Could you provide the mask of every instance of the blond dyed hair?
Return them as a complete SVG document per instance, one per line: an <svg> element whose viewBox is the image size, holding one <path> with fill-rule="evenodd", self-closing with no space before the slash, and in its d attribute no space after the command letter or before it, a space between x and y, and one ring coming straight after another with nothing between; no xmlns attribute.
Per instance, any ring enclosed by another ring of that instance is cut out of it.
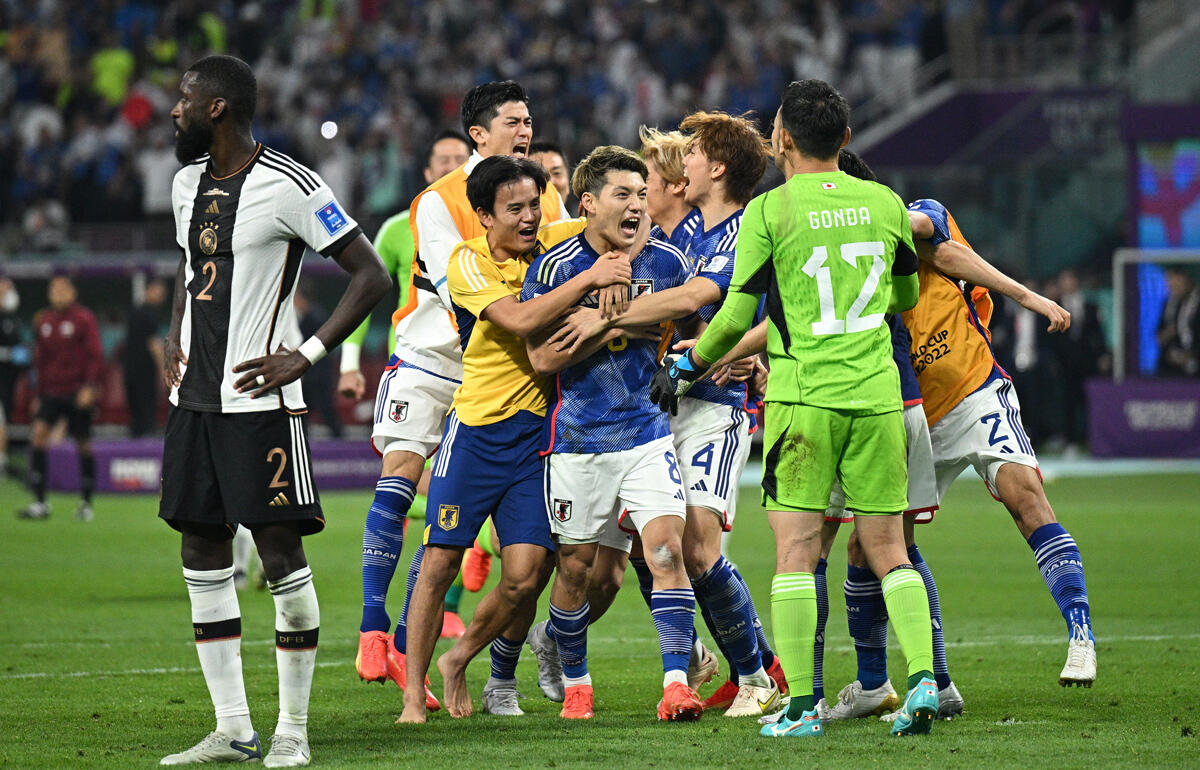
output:
<svg viewBox="0 0 1200 770"><path fill-rule="evenodd" d="M689 147L689 138L679 130L664 132L656 128L641 126L639 130L639 137L642 143L641 154L646 161L654 163L660 175L667 183L672 184L685 181L684 165L683 161Z"/></svg>

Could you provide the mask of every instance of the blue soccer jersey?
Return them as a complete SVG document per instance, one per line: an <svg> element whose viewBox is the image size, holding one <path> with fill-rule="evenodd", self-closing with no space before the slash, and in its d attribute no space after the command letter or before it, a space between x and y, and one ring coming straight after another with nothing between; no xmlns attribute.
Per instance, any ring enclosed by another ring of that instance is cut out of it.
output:
<svg viewBox="0 0 1200 770"><path fill-rule="evenodd" d="M664 240L686 254L689 243L698 230L702 229L702 216L698 208L693 207L675 228L669 237L659 225L655 225L650 229L649 238Z"/></svg>
<svg viewBox="0 0 1200 770"><path fill-rule="evenodd" d="M889 316L889 322L893 347L893 358L900 374L901 394L904 406L910 406L923 403L922 397L915 371L913 367L910 354L911 344L911 337L900 315Z"/></svg>
<svg viewBox="0 0 1200 770"><path fill-rule="evenodd" d="M649 384L658 366L656 341L620 338L555 376L543 436L542 453L605 453L627 450L670 434L669 419L649 398ZM599 257L582 234L563 242L537 259L527 272L522 292L523 301L548 292L591 267ZM632 262L632 296L675 288L687 280L691 267L682 252L664 241L652 238ZM595 307L597 299L590 295L579 304Z"/></svg>

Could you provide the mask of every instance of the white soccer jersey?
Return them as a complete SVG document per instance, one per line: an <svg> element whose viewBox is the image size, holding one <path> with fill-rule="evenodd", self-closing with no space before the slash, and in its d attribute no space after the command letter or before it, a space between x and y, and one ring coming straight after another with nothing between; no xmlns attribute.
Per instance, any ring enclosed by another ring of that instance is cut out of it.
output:
<svg viewBox="0 0 1200 770"><path fill-rule="evenodd" d="M295 345L293 329L297 328L292 299L306 245L327 256L335 254L362 231L318 175L285 155L260 144L247 165L228 177L215 177L209 172L207 155L182 168L173 179L172 198L178 244L186 257L185 277L187 296L181 330L181 347L187 361L180 383L170 393L171 404L188 409L224 413L305 409L299 380L289 384L278 393L254 399L235 390L234 364L273 352L282 344Z"/></svg>

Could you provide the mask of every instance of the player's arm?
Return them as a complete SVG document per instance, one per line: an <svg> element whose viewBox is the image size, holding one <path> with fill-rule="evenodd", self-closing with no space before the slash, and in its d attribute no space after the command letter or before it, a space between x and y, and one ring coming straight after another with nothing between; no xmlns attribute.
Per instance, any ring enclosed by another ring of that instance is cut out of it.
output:
<svg viewBox="0 0 1200 770"><path fill-rule="evenodd" d="M89 408L94 404L99 387L103 369L103 350L99 335L98 324L93 314L89 310L81 317L86 320L83 325L83 343L82 348L85 382L76 395L76 405L80 408L85 409Z"/></svg>
<svg viewBox="0 0 1200 770"><path fill-rule="evenodd" d="M891 291L887 312L892 314L902 312L915 306L919 297L918 259L914 242L914 233L906 210L897 195L895 199L899 208L898 236L891 271Z"/></svg>
<svg viewBox="0 0 1200 770"><path fill-rule="evenodd" d="M361 349L367 335L370 323L369 314L340 346L339 378L337 389L342 396L357 399L363 398L366 383L361 371ZM412 238L408 229L402 222L392 218L380 230L373 245L390 277L395 276L397 281L403 279L398 274L399 255L394 245L398 238Z"/></svg>
<svg viewBox="0 0 1200 770"><path fill-rule="evenodd" d="M436 191L429 191L418 199L415 213L410 215L415 223L418 237L417 252L423 261L427 274L445 308L449 310L452 306L446 278L449 259L455 248L464 239L440 193Z"/></svg>
<svg viewBox="0 0 1200 770"><path fill-rule="evenodd" d="M172 314L167 336L163 342L163 354L164 358L163 377L167 387L172 388L179 384L181 373L181 365L187 365L187 360L181 349L181 330L182 320L186 307L186 265L187 255L182 251L175 280L172 303Z"/></svg>
<svg viewBox="0 0 1200 770"><path fill-rule="evenodd" d="M545 294L521 302L510 293L487 306L480 314L480 318L495 324L511 333L524 338L551 325L592 291L618 285L627 292L631 277L631 266L625 255L609 252L596 261L591 267Z"/></svg>

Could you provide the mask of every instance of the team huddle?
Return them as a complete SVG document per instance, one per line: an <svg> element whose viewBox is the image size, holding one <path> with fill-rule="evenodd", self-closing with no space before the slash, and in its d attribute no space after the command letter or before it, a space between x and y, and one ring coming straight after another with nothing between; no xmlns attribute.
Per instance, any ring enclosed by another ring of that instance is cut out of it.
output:
<svg viewBox="0 0 1200 770"><path fill-rule="evenodd" d="M690 722L706 712L758 719L765 737L821 737L830 721L880 714L897 736L929 733L934 720L961 714L964 701L948 672L936 584L914 541L914 524L931 520L948 485L969 464L1011 513L1068 625L1068 656L1058 682L1091 686L1096 660L1082 558L1046 500L1012 384L989 347L990 289L1014 298L1062 331L1071 321L1063 309L1014 282L975 255L941 202L921 199L907 206L850 150L849 106L830 85L809 79L786 87L768 140L749 118L700 110L671 131L643 127L639 149L596 147L565 178L565 163L535 163L527 95L514 81L477 85L462 100L463 138L447 131L430 149L425 188L408 210L410 265L396 316L393 354L378 385L372 443L383 462L363 537L363 610L356 670L364 681L393 681L405 691L400 723L422 723L439 708L460 719L475 709L464 674L469 661L488 646L492 671L482 691L483 712L520 717L515 669L526 644L537 658L539 687L568 720L595 716L587 634L609 608L631 563L659 640L663 677L657 719ZM252 139L254 76L239 59L209 56L185 73L174 117L179 133L175 204L181 259L166 367L173 388L160 515L180 532L198 650L218 720L214 732L164 765L263 758L241 681L240 622L229 541L240 523L253 533L276 606L280 715L264 765L308 765L307 709L320 616L300 537L323 528L295 381L366 318L392 273L316 173ZM744 579L720 548L735 521L738 483L756 430L764 430L762 499L778 548L771 591L771 645ZM822 663L828 596L824 568L839 524L853 520L845 594L859 673L832 703L823 696ZM304 244L338 261L352 281L328 322L299 346L285 332ZM385 607L412 502L427 488L426 518L395 630ZM469 623L455 625L460 571L481 548L499 558L500 582L479 602ZM887 679L885 647L889 620L907 662L908 680L899 694ZM728 678L705 699L698 692L722 667L696 634L697 611L724 659ZM343 358L343 383L361 396L357 337ZM429 686L434 645L442 634L457 640L435 663L444 685L440 701ZM771 160L785 175L782 186L753 195ZM404 234L391 219L376 241L378 252ZM567 218L566 192L579 201L579 218ZM549 584L549 615L538 618L538 601Z"/></svg>

